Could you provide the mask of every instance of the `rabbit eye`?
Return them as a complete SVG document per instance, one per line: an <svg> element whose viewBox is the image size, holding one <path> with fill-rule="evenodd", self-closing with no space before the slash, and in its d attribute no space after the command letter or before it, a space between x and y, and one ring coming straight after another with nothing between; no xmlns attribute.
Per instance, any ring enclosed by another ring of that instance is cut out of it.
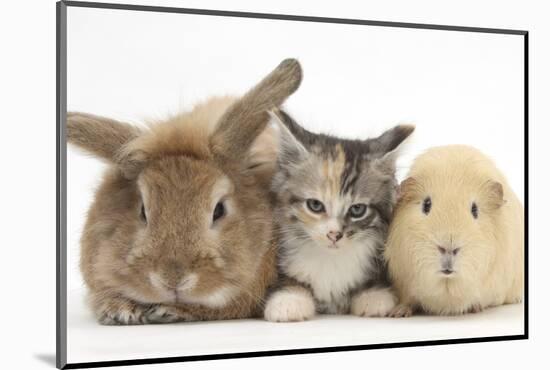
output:
<svg viewBox="0 0 550 370"><path fill-rule="evenodd" d="M140 213L140 217L143 222L147 223L147 218L144 205L142 204Z"/></svg>
<svg viewBox="0 0 550 370"><path fill-rule="evenodd" d="M432 206L432 202L430 197L428 197L424 199L422 206L422 212L427 215L430 211Z"/></svg>
<svg viewBox="0 0 550 370"><path fill-rule="evenodd" d="M224 204L222 202L218 202L216 205L216 206L213 213L213 222L217 221L219 219L225 215L225 213L226 213Z"/></svg>
<svg viewBox="0 0 550 370"><path fill-rule="evenodd" d="M316 199L311 198L306 200L306 204L309 209L310 210L315 213L321 213L325 211L325 209L324 204L320 201Z"/></svg>
<svg viewBox="0 0 550 370"><path fill-rule="evenodd" d="M471 213L475 220L476 219L478 218L478 214L479 212L477 204L474 201L471 206Z"/></svg>
<svg viewBox="0 0 550 370"><path fill-rule="evenodd" d="M349 209L349 215L353 218L359 218L363 217L366 213L367 209L367 205L362 203L357 203L359 204L353 204Z"/></svg>

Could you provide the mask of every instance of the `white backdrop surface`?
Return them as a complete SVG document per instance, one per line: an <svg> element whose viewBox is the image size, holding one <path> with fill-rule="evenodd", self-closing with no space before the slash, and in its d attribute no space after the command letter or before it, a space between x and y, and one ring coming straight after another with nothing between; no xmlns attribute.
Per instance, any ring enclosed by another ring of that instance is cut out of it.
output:
<svg viewBox="0 0 550 370"><path fill-rule="evenodd" d="M299 58L304 70L304 79L299 91L289 98L285 108L308 129L351 138L367 138L400 123L414 123L417 129L398 163L401 179L414 157L431 146L458 143L476 146L493 158L509 178L512 186L522 199L524 191L523 118L523 40L522 36L270 20L80 8L68 8L68 108L107 116L137 124L162 119L166 114L188 109L209 95L242 94L286 57ZM177 331L165 332L157 327L148 329L120 328L116 330L85 324L81 311L86 309L81 303L85 290L78 268L79 240L86 213L104 167L100 162L70 148L68 154L68 322L69 362L85 362L98 359L166 356L173 343L182 343L168 354L174 357L179 347L184 353L231 352L356 344L437 338L473 337L522 333L522 306L498 319L478 320L468 325L463 322L440 326L425 325L421 336L412 327L392 325L392 320L385 321L386 337L370 332L364 321L350 325L366 325L367 329L351 335L344 321L320 320L297 327L292 341L288 342L288 330L271 330L269 340L263 343L250 333L266 330L264 322L243 323L242 345L232 345L222 334L233 330L233 324L217 323L207 326L193 326L193 340ZM116 343L121 338L133 337L136 330L154 331L154 335L140 336L133 345L126 344L116 352L104 343ZM319 341L311 341L310 336L317 331L333 334ZM212 343L210 331L215 327L220 335L220 341ZM151 336L167 347L163 350L150 344ZM202 347L209 342L208 351Z"/></svg>
<svg viewBox="0 0 550 370"><path fill-rule="evenodd" d="M3 326L4 338L8 340L2 359L3 366L10 368L51 369L55 360L55 195L55 0L29 0L24 2L7 2L0 14L0 33L4 52L0 64L3 128L0 149L4 174L0 187L4 196L0 216L3 226L0 238L5 254L5 263L0 272L2 279L3 303L0 312L5 319ZM446 369L485 368L516 369L524 367L540 368L545 363L550 330L547 308L550 303L547 291L547 263L550 253L546 247L546 211L550 206L546 190L549 180L547 166L550 107L547 103L550 92L550 49L550 24L547 20L547 3L538 1L463 0L442 2L435 0L390 0L382 2L361 2L350 0L312 2L289 0L268 1L238 0L131 0L110 2L129 2L150 5L176 6L410 22L524 29L530 30L529 68L530 122L530 209L530 255L530 340L524 341L347 352L140 366L145 369L258 369L305 368L328 369L347 367L400 368L413 366L425 369Z"/></svg>
<svg viewBox="0 0 550 370"><path fill-rule="evenodd" d="M68 8L68 109L90 112L136 123L159 120L167 114L191 108L193 104L213 94L241 94L286 57L298 58L303 65L304 79L301 88L288 101L286 108L308 129L353 138L365 138L376 135L398 123L413 123L418 127L399 162L401 179L416 155L431 146L458 143L476 146L492 157L508 176L515 191L523 198L523 38L519 36L255 19L78 8ZM148 344L151 335L140 336L132 346L111 350L101 344L117 342L116 338L133 337L134 328L104 329L84 320L82 298L84 289L78 268L78 241L94 187L99 181L103 167L97 160L84 156L71 148L68 155L69 341L68 362L84 362L102 358L154 357L178 354L169 343L181 343L182 354L296 348L398 341L400 337L410 340L497 335L522 334L522 306L501 319L477 320L472 326L461 322L438 327L444 334L427 325L422 337L408 326L393 326L390 319L380 327L388 327L385 337L361 330L351 336L343 321L320 320L297 327L292 341L288 343L288 330L275 329L264 343L249 333L266 330L260 322L243 323L242 345L230 345L222 333L231 332L234 324L214 323L222 339L214 344L204 326L193 326L193 340L177 331L166 332L152 327L155 339L167 347L164 351ZM308 337L317 331L333 334L320 341L311 341ZM211 344L206 352L203 341Z"/></svg>

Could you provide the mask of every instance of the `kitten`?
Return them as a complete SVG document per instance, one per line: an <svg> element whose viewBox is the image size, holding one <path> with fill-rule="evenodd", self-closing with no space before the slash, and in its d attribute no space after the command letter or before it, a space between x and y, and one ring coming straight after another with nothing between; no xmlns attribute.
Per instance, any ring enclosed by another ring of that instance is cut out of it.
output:
<svg viewBox="0 0 550 370"><path fill-rule="evenodd" d="M322 134L314 134L301 127L284 111L277 110L271 114L279 129L279 152L278 169L271 186L275 197L275 218L279 235L279 263L281 280L276 290L271 293L266 303L264 315L267 320L280 322L304 320L313 317L315 313L345 314L350 313L360 316L386 316L397 302L386 278L386 270L382 260L382 251L396 198L397 182L395 176L396 149L414 130L413 126L404 125L394 127L377 138L364 140L346 140Z"/></svg>

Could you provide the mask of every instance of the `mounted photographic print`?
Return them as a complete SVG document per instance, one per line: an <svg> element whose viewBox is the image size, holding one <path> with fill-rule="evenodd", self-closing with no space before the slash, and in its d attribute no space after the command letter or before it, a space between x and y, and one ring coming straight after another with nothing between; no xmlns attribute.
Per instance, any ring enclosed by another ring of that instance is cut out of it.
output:
<svg viewBox="0 0 550 370"><path fill-rule="evenodd" d="M58 3L58 248L57 367L76 368L504 340L527 339L527 31L299 16L65 1Z"/></svg>

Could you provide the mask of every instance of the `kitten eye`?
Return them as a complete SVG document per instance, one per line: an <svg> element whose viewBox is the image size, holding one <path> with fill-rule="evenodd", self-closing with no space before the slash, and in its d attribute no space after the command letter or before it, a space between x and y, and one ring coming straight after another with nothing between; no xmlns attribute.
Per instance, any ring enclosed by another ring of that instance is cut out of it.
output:
<svg viewBox="0 0 550 370"><path fill-rule="evenodd" d="M477 204L474 201L471 206L471 214L473 215L474 219L476 219L478 218L478 214L479 212Z"/></svg>
<svg viewBox="0 0 550 370"><path fill-rule="evenodd" d="M422 205L422 209L423 213L427 215L430 211L432 206L432 202L430 197L426 197L428 198L425 198Z"/></svg>
<svg viewBox="0 0 550 370"><path fill-rule="evenodd" d="M145 210L144 204L142 204L140 212L140 216L141 220L145 223L147 223L147 218Z"/></svg>
<svg viewBox="0 0 550 370"><path fill-rule="evenodd" d="M224 216L226 212L225 209L223 202L218 202L215 207L213 214L213 222L217 221L219 219Z"/></svg>
<svg viewBox="0 0 550 370"><path fill-rule="evenodd" d="M362 203L352 205L349 209L349 215L353 218L360 218L364 216L367 210L367 205Z"/></svg>
<svg viewBox="0 0 550 370"><path fill-rule="evenodd" d="M321 213L325 211L325 208L322 202L316 199L313 199L311 198L306 200L307 207L313 212L316 213Z"/></svg>

